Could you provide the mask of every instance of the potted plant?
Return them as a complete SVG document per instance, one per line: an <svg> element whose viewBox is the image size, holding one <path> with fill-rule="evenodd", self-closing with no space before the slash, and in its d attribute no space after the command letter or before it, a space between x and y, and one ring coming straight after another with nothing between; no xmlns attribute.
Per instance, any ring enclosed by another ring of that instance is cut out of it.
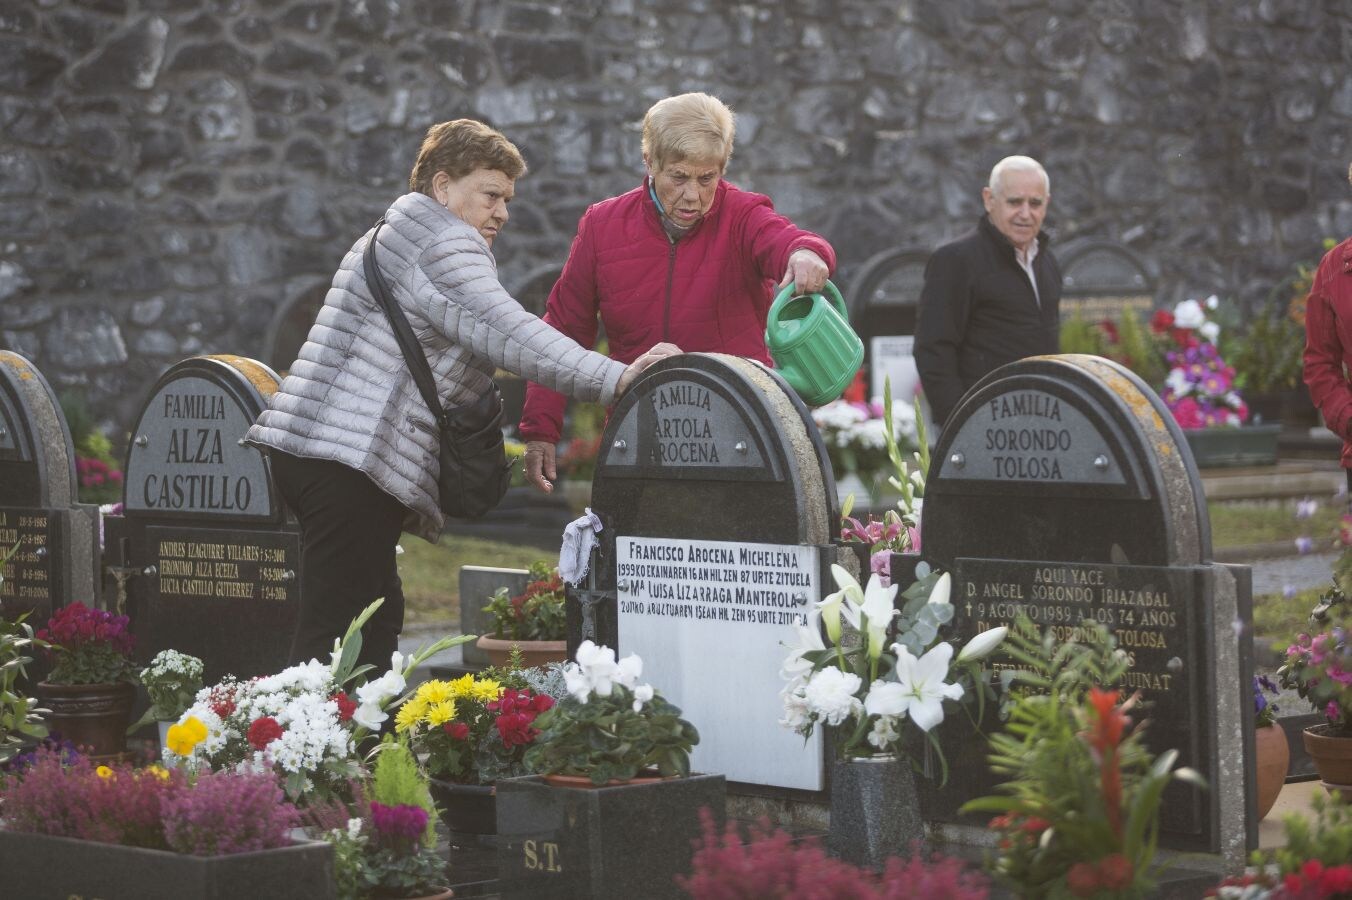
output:
<svg viewBox="0 0 1352 900"><path fill-rule="evenodd" d="M284 885L287 897L320 899L333 897L332 852L326 844L294 843L291 834L299 816L270 773L221 772L196 775L155 766L137 770L120 763L105 765L53 748L39 748L30 763L12 771L0 785L5 817L0 834L0 870L4 870L7 897L69 896L159 898L266 895Z"/></svg>
<svg viewBox="0 0 1352 900"><path fill-rule="evenodd" d="M699 809L709 807L721 823L725 805L724 776L690 774L690 752L700 739L694 727L650 685L640 683L643 662L633 654L617 662L613 650L585 641L578 648L576 661L562 667L568 695L532 721L540 733L525 754L525 766L542 776L502 780L497 787L499 881L504 897L575 896L678 896L674 875L688 871L693 841L700 834Z"/></svg>
<svg viewBox="0 0 1352 900"><path fill-rule="evenodd" d="M876 867L921 829L908 743L915 731L937 755L947 775L942 752L932 730L945 718L944 704L967 697L983 701L988 691L980 661L1002 642L1007 628L994 628L971 639L954 661L955 647L939 638L939 629L954 616L949 599L951 575L928 571L902 595L907 601L900 612L894 606L898 585L884 587L878 574L872 574L865 589L840 565L831 566L838 591L825 597L805 626L799 626L799 642L790 652L780 672L788 682L782 693L785 714L780 723L807 737L819 726L830 730L838 760L832 772L831 847L850 862ZM889 811L880 824L867 811L881 807Z"/></svg>
<svg viewBox="0 0 1352 900"><path fill-rule="evenodd" d="M354 667L361 645L361 627L383 601L376 601L356 618L336 646L330 663L314 660L290 667L277 674L241 682L231 676L198 692L193 704L167 732L166 762L194 771L231 769L244 770L270 769L283 779L288 797L303 804L347 794L352 780L362 774L356 748L389 718L384 709L405 691L407 675L429 656L470 639L466 636L443 638L405 658L398 650L392 656L390 670L349 689L366 675L370 666Z"/></svg>
<svg viewBox="0 0 1352 900"><path fill-rule="evenodd" d="M1302 633L1288 649L1286 661L1278 671L1279 682L1283 688L1293 688L1327 719L1326 723L1306 728L1302 736L1305 747L1329 792L1341 791L1347 799L1352 800L1352 644L1349 640L1349 628L1352 624L1349 606L1336 579L1332 591L1322 597L1320 606L1325 628L1314 635Z"/></svg>
<svg viewBox="0 0 1352 900"><path fill-rule="evenodd" d="M1019 667L1011 672L1011 697L1005 729L991 736L990 766L1007 780L998 786L999 795L978 798L963 805L962 811L999 813L990 823L1000 852L988 862L994 876L1020 897L1094 897L1143 898L1151 895L1157 873L1155 860L1161 792L1173 778L1201 785L1201 777L1191 770L1173 768L1178 751L1170 750L1155 759L1144 746L1142 729L1131 727L1136 698L1124 699L1114 685L1129 668L1125 655L1117 653L1116 641L1104 627L1086 619L1081 626L1091 632L1082 643L1063 643L1021 617L1009 635L1006 653Z"/></svg>
<svg viewBox="0 0 1352 900"><path fill-rule="evenodd" d="M1312 803L1315 813L1313 820L1295 812L1284 817L1285 845L1276 849L1255 852L1251 858L1251 864L1242 875L1228 877L1205 895L1226 900L1267 900L1271 898L1344 898L1352 896L1352 806L1335 794L1327 797L1313 796Z"/></svg>
<svg viewBox="0 0 1352 900"><path fill-rule="evenodd" d="M138 721L128 729L128 735L153 721L158 724L160 748L167 747L167 731L192 705L196 694L202 689L203 662L198 658L170 649L159 652L140 674L140 681L150 699L150 705Z"/></svg>
<svg viewBox="0 0 1352 900"><path fill-rule="evenodd" d="M35 648L41 649L46 646L45 642L35 638L31 627L24 620L28 617L26 612L13 622L0 615L0 767L8 762L31 743L47 736L47 729L41 719L47 711L39 708L37 701L20 692L20 679L26 678L26 665L33 660L28 654Z"/></svg>
<svg viewBox="0 0 1352 900"><path fill-rule="evenodd" d="M370 780L357 788L359 799L352 806L357 812L339 827L326 831L324 838L334 845L337 893L340 900L364 900L369 897L384 900L407 900L413 898L444 900L453 894L446 885L448 860L436 851L437 838L431 817L432 803L425 778L407 744L387 737L375 752Z"/></svg>
<svg viewBox="0 0 1352 900"><path fill-rule="evenodd" d="M500 588L482 609L492 617L493 634L479 637L476 646L486 654L494 666L501 668L508 665L508 656L514 646L520 648L522 666L535 666L567 659L565 589L557 570L541 560L530 565L528 583L520 594L511 597L507 588Z"/></svg>
<svg viewBox="0 0 1352 900"><path fill-rule="evenodd" d="M1271 809L1283 787L1289 766L1290 750L1285 733L1275 720L1278 706L1268 698L1278 692L1277 685L1265 675L1257 675L1253 675L1253 693L1255 709L1255 773L1257 801L1256 812L1258 821L1263 820Z"/></svg>
<svg viewBox="0 0 1352 900"><path fill-rule="evenodd" d="M450 831L475 834L496 833L495 783L501 779L525 775L524 755L539 733L533 721L555 704L554 697L530 689L520 668L503 673L501 679L470 674L454 680L427 680L400 706L395 716L395 731L406 738L424 762L430 778L430 788L443 822Z"/></svg>
<svg viewBox="0 0 1352 900"><path fill-rule="evenodd" d="M46 721L50 727L98 757L111 757L125 752L125 738L136 695L135 685L138 668L131 657L135 639L128 630L128 618L76 602L57 610L37 636L49 644L48 653L53 663L46 680L35 685L38 697L50 711Z"/></svg>

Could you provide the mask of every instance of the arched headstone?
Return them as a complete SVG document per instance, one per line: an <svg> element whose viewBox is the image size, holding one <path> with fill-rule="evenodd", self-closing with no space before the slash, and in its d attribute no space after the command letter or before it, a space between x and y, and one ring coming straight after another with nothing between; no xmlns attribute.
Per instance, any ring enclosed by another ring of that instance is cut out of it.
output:
<svg viewBox="0 0 1352 900"><path fill-rule="evenodd" d="M908 248L881 252L866 261L854 281L848 304L852 324L867 348L870 396L883 396L884 378L890 378L895 401L909 402L919 388L919 377L914 361L914 341L925 269L929 253L923 249Z"/></svg>
<svg viewBox="0 0 1352 900"><path fill-rule="evenodd" d="M820 735L807 742L779 725L783 642L793 642L810 606L834 588L829 575L838 518L833 481L819 436L800 400L775 372L742 359L716 354L688 354L659 362L618 402L605 432L593 485L592 508L604 525L586 589L575 593L569 604L570 648L586 637L644 659L644 679L659 687L702 731L692 762L697 770L725 773L730 781L811 790L824 787Z"/></svg>
<svg viewBox="0 0 1352 900"><path fill-rule="evenodd" d="M42 627L55 609L77 600L92 606L98 606L98 507L78 503L74 448L71 436L54 392L42 374L24 356L0 350L0 560L17 544L18 550L3 570L4 581L0 585L0 612L11 620L27 612L34 627Z"/></svg>
<svg viewBox="0 0 1352 900"><path fill-rule="evenodd" d="M128 611L145 654L171 648L203 658L209 683L227 672L243 677L276 672L285 666L298 609L299 532L273 487L264 455L240 442L278 384L278 375L259 362L234 355L190 358L171 367L154 385L133 430L125 472L124 516L108 520L108 547L124 576Z"/></svg>
<svg viewBox="0 0 1352 900"><path fill-rule="evenodd" d="M936 448L926 488L922 541L924 558L953 574L954 632L960 643L991 627L1012 623L1021 611L1063 640L1081 638L1084 621L1103 622L1132 661L1121 687L1129 694L1138 690L1148 705L1147 744L1157 752L1177 748L1182 763L1201 771L1211 785L1206 793L1178 783L1170 786L1161 807L1162 847L1220 853L1237 862L1256 839L1245 805L1253 802L1244 760L1252 760L1251 641L1237 641L1234 624L1252 619L1249 568L1213 564L1205 497L1186 440L1158 397L1127 368L1095 356L1039 356L1005 366L986 376L964 397ZM984 764L984 744L955 723L945 723L943 732L951 769L964 773L943 792L921 785L927 816L953 822L961 802L992 790L996 781Z"/></svg>
<svg viewBox="0 0 1352 900"><path fill-rule="evenodd" d="M1106 319L1116 320L1129 311L1141 318L1149 317L1154 305L1155 280L1151 275L1145 262L1128 248L1111 241L1084 241L1056 250L1062 273L1062 297L1059 310L1063 320L1076 316L1090 322Z"/></svg>

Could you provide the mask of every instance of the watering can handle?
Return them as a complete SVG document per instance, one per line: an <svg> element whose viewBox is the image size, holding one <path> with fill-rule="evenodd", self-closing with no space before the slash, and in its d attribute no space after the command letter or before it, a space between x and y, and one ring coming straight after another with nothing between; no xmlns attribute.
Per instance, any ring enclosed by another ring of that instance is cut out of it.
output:
<svg viewBox="0 0 1352 900"><path fill-rule="evenodd" d="M798 295L794 293L794 284L790 282L781 289L775 297L767 317L767 328L772 329L777 326L779 315L783 307L789 300ZM844 321L848 323L848 314L842 297L835 285L830 280L826 280L824 288L827 298Z"/></svg>

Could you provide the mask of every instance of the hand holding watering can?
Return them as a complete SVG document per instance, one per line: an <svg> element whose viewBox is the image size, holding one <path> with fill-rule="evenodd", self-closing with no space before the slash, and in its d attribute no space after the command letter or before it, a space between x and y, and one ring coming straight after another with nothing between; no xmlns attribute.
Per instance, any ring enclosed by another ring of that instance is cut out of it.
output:
<svg viewBox="0 0 1352 900"><path fill-rule="evenodd" d="M790 283L782 287L769 310L765 340L777 370L809 406L819 406L839 398L850 383L863 361L864 349L861 340L850 327L844 301L835 286L828 279L824 286L827 293L794 294L794 285Z"/></svg>

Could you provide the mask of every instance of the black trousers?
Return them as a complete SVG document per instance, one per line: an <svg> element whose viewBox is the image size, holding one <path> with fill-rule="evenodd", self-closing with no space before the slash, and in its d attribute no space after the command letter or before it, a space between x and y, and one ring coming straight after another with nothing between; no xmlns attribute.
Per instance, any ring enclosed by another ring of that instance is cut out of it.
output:
<svg viewBox="0 0 1352 900"><path fill-rule="evenodd" d="M292 665L316 658L328 662L335 639L343 636L352 620L375 599L383 597L385 601L362 629L362 645L357 664L368 663L375 667L374 678L388 669L403 624L404 598L396 566L396 549L406 508L358 470L332 461L298 457L271 449L272 472L282 497L299 522L302 540L300 579L301 600L299 618L290 653Z"/></svg>

